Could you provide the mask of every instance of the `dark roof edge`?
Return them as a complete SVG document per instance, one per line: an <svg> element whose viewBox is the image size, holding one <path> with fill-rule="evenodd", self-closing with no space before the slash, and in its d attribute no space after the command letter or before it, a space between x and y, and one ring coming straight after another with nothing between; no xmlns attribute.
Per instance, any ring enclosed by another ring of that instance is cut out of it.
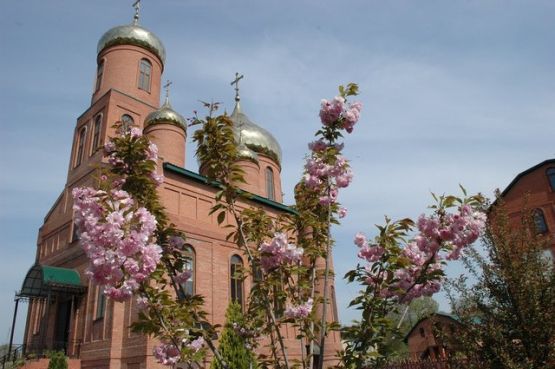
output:
<svg viewBox="0 0 555 369"><path fill-rule="evenodd" d="M207 177L186 169L167 162L163 162L163 168L166 170L193 180L199 183L213 187L221 187L219 183L215 181L210 181ZM263 197L246 191L243 191L249 195L248 199L256 203L264 205L272 208L278 210L287 212L291 214L297 214L295 210L290 207L286 205Z"/></svg>
<svg viewBox="0 0 555 369"><path fill-rule="evenodd" d="M555 164L555 158L553 159L548 159L518 174L502 192L500 197L504 197L521 178L533 171L545 165L551 164Z"/></svg>

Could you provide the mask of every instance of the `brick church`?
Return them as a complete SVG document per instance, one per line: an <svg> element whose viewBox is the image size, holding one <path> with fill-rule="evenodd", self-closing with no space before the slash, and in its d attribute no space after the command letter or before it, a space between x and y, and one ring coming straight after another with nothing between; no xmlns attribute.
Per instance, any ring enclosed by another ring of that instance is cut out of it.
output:
<svg viewBox="0 0 555 369"><path fill-rule="evenodd" d="M203 175L202 162L198 173L185 169L186 158L187 130L186 120L172 108L167 93L164 104L160 105L162 76L166 55L163 43L156 35L139 25L138 8L132 24L115 27L105 32L98 42L96 76L90 104L76 121L66 184L44 219L44 223L39 230L35 263L28 272L16 297L16 306L21 301L28 301L29 306L22 350L25 356L39 358L46 350L63 350L71 359L70 366L74 368L115 369L130 369L161 368L152 355L156 339L131 332L129 327L138 314L134 299L120 304L105 298L100 287L88 280L84 273L88 262L80 246L72 219L72 188L80 186L94 186L96 169L104 161L102 148L107 139L116 134L112 127L116 121L139 127L159 148L159 172L165 176L165 183L159 187L159 194L172 222L187 235L187 255L193 276L187 285L188 293L203 294L212 324L224 324L225 310L231 300L246 305L252 281L235 278L233 270L247 261L237 246L225 240L228 231L218 225L214 216L207 214L213 205L216 190ZM242 207L260 207L273 216L293 211L282 203L281 173L282 155L280 145L271 133L251 121L241 107L237 88L235 109L231 115L241 154L240 162L246 174L247 183L242 187L254 195ZM283 331L291 358L300 358L301 350L294 327L284 326ZM341 348L339 333L333 332L327 340L325 363L332 364L335 353ZM328 309L330 321L338 320L333 280L328 294L333 298ZM47 367L43 359L35 362L34 368ZM208 360L200 366L208 368Z"/></svg>

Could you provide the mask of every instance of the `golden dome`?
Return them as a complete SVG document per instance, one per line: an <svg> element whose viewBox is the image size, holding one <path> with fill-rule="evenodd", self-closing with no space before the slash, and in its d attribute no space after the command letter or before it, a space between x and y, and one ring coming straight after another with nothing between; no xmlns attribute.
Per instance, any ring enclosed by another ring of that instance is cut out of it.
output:
<svg viewBox="0 0 555 369"><path fill-rule="evenodd" d="M230 117L234 124L234 132L236 141L245 146L256 153L268 156L275 160L280 164L282 157L282 153L280 145L271 133L254 123L241 111L239 103L238 101L234 110Z"/></svg>
<svg viewBox="0 0 555 369"><path fill-rule="evenodd" d="M187 125L186 120L183 116L175 111L170 104L167 98L165 102L159 109L154 111L147 115L145 119L144 126L147 127L147 126L159 123L168 123L176 125L186 130Z"/></svg>
<svg viewBox="0 0 555 369"><path fill-rule="evenodd" d="M165 48L160 39L155 34L144 28L135 24L125 25L117 26L107 31L100 39L98 43L97 52L99 54L106 48L117 45L135 45L146 49L154 53L161 61L164 65L166 54Z"/></svg>

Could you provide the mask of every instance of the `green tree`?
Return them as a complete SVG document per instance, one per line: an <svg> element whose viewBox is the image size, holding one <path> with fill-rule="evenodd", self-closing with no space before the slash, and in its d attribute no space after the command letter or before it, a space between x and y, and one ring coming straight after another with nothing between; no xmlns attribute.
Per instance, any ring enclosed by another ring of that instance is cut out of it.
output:
<svg viewBox="0 0 555 369"><path fill-rule="evenodd" d="M462 331L457 336L461 347L467 350L467 354L476 359L475 368L496 369L555 369L555 281L554 262L545 255L551 241L549 234L541 234L537 232L532 211L523 210L520 222L514 220L510 220L502 200L498 200L491 208L486 232L483 238L484 252L473 249L463 260L468 271L477 280L473 286L469 284L467 278L462 277L449 283L448 292L451 298L453 311L460 317L463 326Z"/></svg>
<svg viewBox="0 0 555 369"><path fill-rule="evenodd" d="M68 367L67 359L64 353L60 351L54 351L49 354L49 360L48 369L67 369Z"/></svg>
<svg viewBox="0 0 555 369"><path fill-rule="evenodd" d="M245 323L241 307L238 303L234 302L228 306L226 313L226 322L219 341L219 351L223 359L227 364L229 368L238 369L253 369L257 368L255 356L243 337L239 334ZM221 369L222 367L218 361L214 360L211 365L211 369Z"/></svg>

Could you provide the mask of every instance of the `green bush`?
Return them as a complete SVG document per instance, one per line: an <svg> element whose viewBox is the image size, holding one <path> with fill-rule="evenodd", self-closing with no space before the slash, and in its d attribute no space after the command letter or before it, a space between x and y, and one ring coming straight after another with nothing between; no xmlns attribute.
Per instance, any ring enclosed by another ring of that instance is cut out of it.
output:
<svg viewBox="0 0 555 369"><path fill-rule="evenodd" d="M68 367L67 359L64 353L60 351L54 351L49 354L49 359L50 359L48 367L48 369L67 369Z"/></svg>
<svg viewBox="0 0 555 369"><path fill-rule="evenodd" d="M236 369L255 369L258 367L253 352L247 348L243 339L236 332L233 327L233 322L242 325L244 320L240 304L234 302L229 305L226 314L226 322L219 341L219 351L229 368ZM222 367L215 358L212 362L211 369L222 369Z"/></svg>

